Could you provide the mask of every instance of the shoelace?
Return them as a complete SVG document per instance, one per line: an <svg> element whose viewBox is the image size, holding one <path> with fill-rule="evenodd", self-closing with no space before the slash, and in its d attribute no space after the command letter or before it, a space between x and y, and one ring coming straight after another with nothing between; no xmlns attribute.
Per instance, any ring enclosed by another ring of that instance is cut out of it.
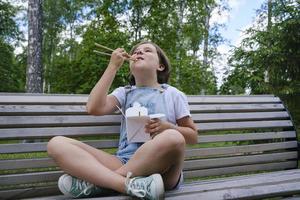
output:
<svg viewBox="0 0 300 200"><path fill-rule="evenodd" d="M77 190L78 188L81 192L76 196L79 197L83 194L85 195L89 195L91 193L91 189L95 186L94 185L88 182L83 180L78 179L76 180L75 181L75 186Z"/></svg>
<svg viewBox="0 0 300 200"><path fill-rule="evenodd" d="M128 172L126 178L126 183L128 190L129 191L134 195L141 198L145 197L147 192L145 191L148 189L147 187L148 183L147 185L144 181L134 181L139 177L137 177L130 179L130 178L132 174L131 172Z"/></svg>

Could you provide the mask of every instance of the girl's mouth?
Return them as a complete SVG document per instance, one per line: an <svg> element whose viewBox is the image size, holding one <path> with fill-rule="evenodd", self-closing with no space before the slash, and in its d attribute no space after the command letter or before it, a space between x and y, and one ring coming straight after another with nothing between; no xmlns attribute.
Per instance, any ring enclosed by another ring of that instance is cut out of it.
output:
<svg viewBox="0 0 300 200"><path fill-rule="evenodd" d="M134 62L141 61L139 60L144 60L144 58L138 57L139 58L135 58Z"/></svg>
<svg viewBox="0 0 300 200"><path fill-rule="evenodd" d="M144 58L142 57L137 57L136 60L144 60Z"/></svg>

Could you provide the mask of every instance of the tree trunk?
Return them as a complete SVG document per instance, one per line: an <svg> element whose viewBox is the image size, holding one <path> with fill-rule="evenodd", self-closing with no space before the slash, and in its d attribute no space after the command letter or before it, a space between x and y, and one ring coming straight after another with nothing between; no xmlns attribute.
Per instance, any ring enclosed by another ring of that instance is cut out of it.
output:
<svg viewBox="0 0 300 200"><path fill-rule="evenodd" d="M178 28L176 31L177 36L178 40L176 43L176 48L177 52L176 53L176 57L177 65L175 69L176 79L176 83L178 87L180 85L179 80L180 82L180 70L182 58L181 60L181 54L180 49L182 48L183 42L183 33L182 26L183 28L184 10L186 5L186 1L184 0L180 0L179 2L178 19Z"/></svg>
<svg viewBox="0 0 300 200"><path fill-rule="evenodd" d="M138 4L134 12L135 12L135 18L136 22L135 26L136 24L135 29L135 41L138 41L141 37L141 19L142 15L141 6L142 5Z"/></svg>
<svg viewBox="0 0 300 200"><path fill-rule="evenodd" d="M210 26L211 10L207 2L208 1L205 1L205 5L206 13L204 24L205 29L203 49L203 65L205 72L209 66L208 58L209 54L209 48L208 50L209 44L209 34ZM200 94L203 95L205 94L205 89L202 88L200 91Z"/></svg>
<svg viewBox="0 0 300 200"><path fill-rule="evenodd" d="M26 91L29 93L42 93L43 89L42 72L43 72L42 65L42 0L28 0L28 50L27 61L26 84Z"/></svg>
<svg viewBox="0 0 300 200"><path fill-rule="evenodd" d="M267 30L270 35L270 30L272 26L272 0L268 0L268 8L267 29ZM269 77L270 71L269 73L270 67L271 66L266 66L266 68L264 74L264 81L265 83L269 83L270 79L269 81ZM272 44L269 41L268 44L270 48ZM267 89L270 90L270 88ZM270 84L269 86L271 86Z"/></svg>
<svg viewBox="0 0 300 200"><path fill-rule="evenodd" d="M206 69L208 66L208 53L209 37L209 32L210 26L209 24L211 15L211 11L206 1L205 6L205 7L207 14L205 17L205 25L204 23L205 29L205 34L203 50L203 64Z"/></svg>
<svg viewBox="0 0 300 200"><path fill-rule="evenodd" d="M271 21L272 15L272 0L268 0L268 17L267 28L268 32L272 26L272 19Z"/></svg>

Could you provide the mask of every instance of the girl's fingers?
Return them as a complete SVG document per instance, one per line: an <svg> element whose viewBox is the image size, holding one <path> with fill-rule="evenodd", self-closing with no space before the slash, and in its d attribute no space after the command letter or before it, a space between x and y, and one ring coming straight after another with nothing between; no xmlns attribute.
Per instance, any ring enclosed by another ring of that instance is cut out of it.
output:
<svg viewBox="0 0 300 200"><path fill-rule="evenodd" d="M150 121L149 123L145 125L145 132L147 133L151 133L149 134L156 132L158 132L160 129L160 122L154 121L151 123Z"/></svg>
<svg viewBox="0 0 300 200"><path fill-rule="evenodd" d="M133 59L137 59L137 55L136 54L131 56Z"/></svg>
<svg viewBox="0 0 300 200"><path fill-rule="evenodd" d="M131 59L130 55L126 52L124 52L123 51L122 56L127 59Z"/></svg>
<svg viewBox="0 0 300 200"><path fill-rule="evenodd" d="M150 133L155 133L159 132L160 128L159 127L155 127L155 128L150 129Z"/></svg>
<svg viewBox="0 0 300 200"><path fill-rule="evenodd" d="M137 59L137 55L132 55L130 56L129 54L129 60L134 61L138 60Z"/></svg>
<svg viewBox="0 0 300 200"><path fill-rule="evenodd" d="M156 127L160 126L160 123L158 122L156 122L149 125L150 130L151 129L155 128Z"/></svg>
<svg viewBox="0 0 300 200"><path fill-rule="evenodd" d="M145 127L150 128L154 127L155 126L159 126L160 122L160 121L153 119L151 119L145 126Z"/></svg>
<svg viewBox="0 0 300 200"><path fill-rule="evenodd" d="M148 133L153 134L154 133L158 133L160 129L159 127L154 127L156 128L149 129L145 128L145 132Z"/></svg>

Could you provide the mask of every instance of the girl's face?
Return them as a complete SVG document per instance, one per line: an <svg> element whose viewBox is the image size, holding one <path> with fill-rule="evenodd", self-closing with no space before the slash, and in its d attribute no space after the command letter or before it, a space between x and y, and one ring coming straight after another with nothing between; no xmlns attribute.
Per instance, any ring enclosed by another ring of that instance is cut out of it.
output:
<svg viewBox="0 0 300 200"><path fill-rule="evenodd" d="M149 43L144 43L146 44L142 44L135 49L132 53L133 58L137 59L135 60L137 61L131 61L130 63L130 67L131 73L135 76L141 72L157 73L155 72L158 70L162 71L160 66L158 54L156 49L153 45Z"/></svg>

